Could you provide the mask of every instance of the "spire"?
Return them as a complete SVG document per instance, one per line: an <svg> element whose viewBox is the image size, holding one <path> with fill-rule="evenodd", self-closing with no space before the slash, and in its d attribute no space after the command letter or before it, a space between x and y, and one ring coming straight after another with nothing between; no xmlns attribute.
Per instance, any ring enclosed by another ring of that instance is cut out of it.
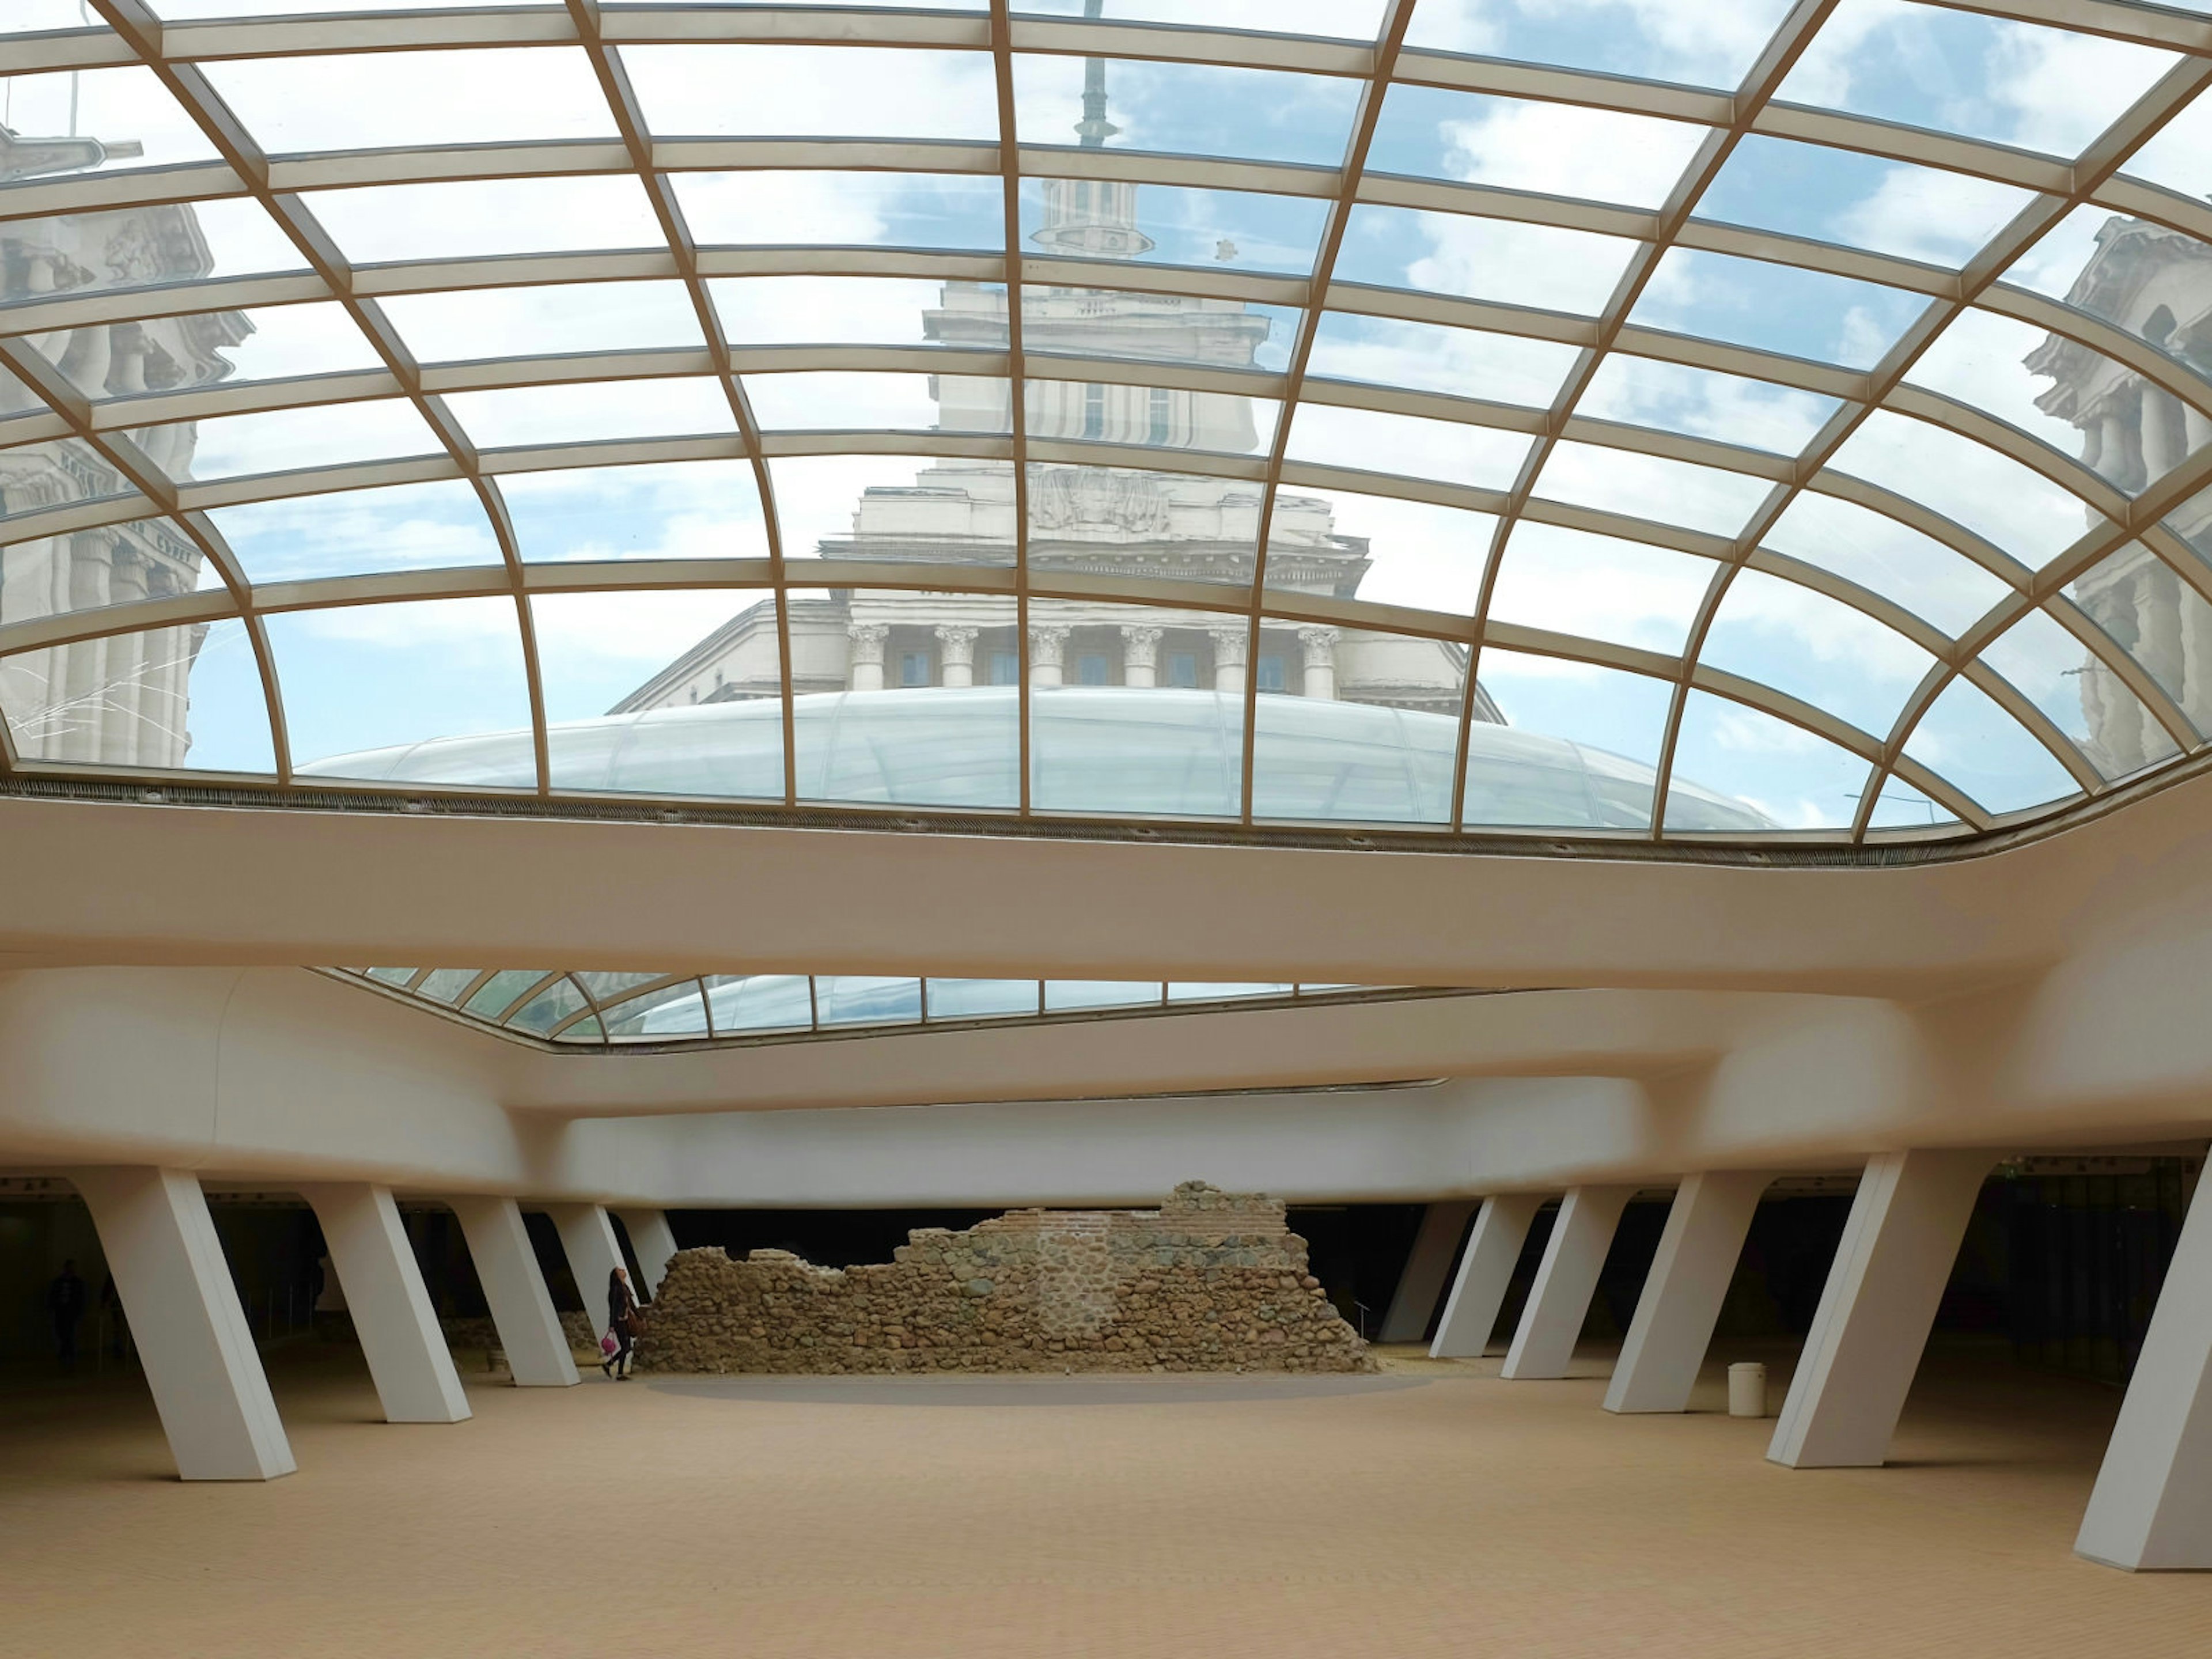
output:
<svg viewBox="0 0 2212 1659"><path fill-rule="evenodd" d="M1043 222L1030 239L1045 252L1092 258L1125 258L1139 257L1156 245L1136 227L1137 185L1125 181L1048 179L1041 181L1044 202ZM1082 149L1101 149L1121 130L1109 119L1104 58L1085 58L1082 120L1074 126ZM1096 21L1103 16L1103 0L1085 0L1085 19Z"/></svg>

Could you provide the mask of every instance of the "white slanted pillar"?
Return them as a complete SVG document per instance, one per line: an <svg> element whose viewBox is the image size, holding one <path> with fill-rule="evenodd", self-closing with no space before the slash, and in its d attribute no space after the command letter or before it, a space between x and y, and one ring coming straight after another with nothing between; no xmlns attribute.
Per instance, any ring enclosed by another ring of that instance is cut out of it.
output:
<svg viewBox="0 0 2212 1659"><path fill-rule="evenodd" d="M1452 1264L1452 1258L1474 1206L1472 1202L1437 1202L1427 1206L1408 1259L1380 1330L1379 1340L1385 1342L1418 1341L1424 1334Z"/></svg>
<svg viewBox="0 0 2212 1659"><path fill-rule="evenodd" d="M624 1209L617 1212L627 1232L645 1283L638 1288L641 1301L657 1294L677 1246L664 1212L659 1209Z"/></svg>
<svg viewBox="0 0 2212 1659"><path fill-rule="evenodd" d="M1883 1462L1984 1179L1995 1160L1983 1152L1917 1151L1876 1155L1867 1165L1767 1454L1769 1460L1794 1468L1875 1467Z"/></svg>
<svg viewBox="0 0 2212 1659"><path fill-rule="evenodd" d="M541 1273L520 1206L512 1198L455 1197L450 1202L463 1231L516 1386L567 1387L580 1382L565 1336Z"/></svg>
<svg viewBox="0 0 2212 1659"><path fill-rule="evenodd" d="M2212 1179L2200 1177L2075 1546L2088 1559L2130 1570L2212 1569Z"/></svg>
<svg viewBox="0 0 2212 1659"><path fill-rule="evenodd" d="M1483 1200L1429 1352L1431 1358L1474 1358L1481 1356L1487 1346L1529 1229L1544 1200L1535 1194L1506 1194Z"/></svg>
<svg viewBox="0 0 2212 1659"><path fill-rule="evenodd" d="M1500 1376L1508 1380L1559 1378L1565 1375L1620 1215L1635 1189L1628 1187L1583 1187L1570 1190L1563 1200Z"/></svg>
<svg viewBox="0 0 2212 1659"><path fill-rule="evenodd" d="M626 1266L606 1210L597 1204L547 1205L546 1208L556 1225L576 1285L595 1332L605 1328L609 1308L609 1285L611 1269Z"/></svg>
<svg viewBox="0 0 2212 1659"><path fill-rule="evenodd" d="M301 1188L317 1218L388 1423L448 1423L465 1420L472 1415L390 1190L368 1183L316 1183Z"/></svg>
<svg viewBox="0 0 2212 1659"><path fill-rule="evenodd" d="M1686 1410L1757 1206L1771 1177L1765 1172L1724 1171L1692 1175L1679 1188L1603 1404L1614 1413L1678 1413Z"/></svg>
<svg viewBox="0 0 2212 1659"><path fill-rule="evenodd" d="M296 1466L198 1182L189 1172L131 1166L76 1170L70 1176L91 1213L182 1480L266 1480L292 1473Z"/></svg>

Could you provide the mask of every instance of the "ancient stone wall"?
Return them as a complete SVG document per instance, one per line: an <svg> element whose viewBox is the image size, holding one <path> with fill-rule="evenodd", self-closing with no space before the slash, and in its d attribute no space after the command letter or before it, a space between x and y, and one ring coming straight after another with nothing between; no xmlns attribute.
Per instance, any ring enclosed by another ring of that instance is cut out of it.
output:
<svg viewBox="0 0 2212 1659"><path fill-rule="evenodd" d="M1374 1369L1360 1338L1336 1313L1307 1270L1305 1241L1288 1231L1281 1203L1186 1182L1157 1212L1013 1212L964 1231L916 1229L890 1262L830 1270L778 1250L755 1250L740 1262L719 1249L684 1249L672 1259L638 1348L640 1366L664 1371L834 1373L917 1371L1217 1370L1359 1371Z"/></svg>

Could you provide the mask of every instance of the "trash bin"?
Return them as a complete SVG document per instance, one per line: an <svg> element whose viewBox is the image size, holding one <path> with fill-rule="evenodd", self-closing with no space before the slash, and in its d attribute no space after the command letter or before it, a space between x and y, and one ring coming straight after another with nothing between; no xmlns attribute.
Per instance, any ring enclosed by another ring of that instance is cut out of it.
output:
<svg viewBox="0 0 2212 1659"><path fill-rule="evenodd" d="M1764 1418L1766 1414L1766 1375L1765 1364L1756 1362L1743 1362L1730 1364L1728 1372L1729 1395L1729 1415L1737 1418Z"/></svg>

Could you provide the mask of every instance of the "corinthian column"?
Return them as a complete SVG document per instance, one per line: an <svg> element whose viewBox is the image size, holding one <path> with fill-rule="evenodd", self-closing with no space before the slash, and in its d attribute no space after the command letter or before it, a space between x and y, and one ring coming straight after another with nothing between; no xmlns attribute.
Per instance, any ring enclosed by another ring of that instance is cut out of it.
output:
<svg viewBox="0 0 2212 1659"><path fill-rule="evenodd" d="M848 625L849 653L849 689L858 691L878 690L884 688L884 662L888 629L884 624L855 623Z"/></svg>
<svg viewBox="0 0 2212 1659"><path fill-rule="evenodd" d="M933 629L940 647L941 684L947 688L973 686L975 644L980 631L976 627L963 625L941 625Z"/></svg>
<svg viewBox="0 0 2212 1659"><path fill-rule="evenodd" d="M1247 629L1240 625L1234 627L1218 627L1208 629L1213 646L1214 668L1214 690L1223 692L1236 692L1243 690L1249 638Z"/></svg>
<svg viewBox="0 0 2212 1659"><path fill-rule="evenodd" d="M1123 684L1127 686L1150 688L1157 685L1157 655L1163 632L1159 627L1139 625L1123 625L1120 630L1124 644Z"/></svg>
<svg viewBox="0 0 2212 1659"><path fill-rule="evenodd" d="M1030 631L1030 681L1032 687L1058 686L1063 684L1064 655L1070 629L1064 625L1033 626Z"/></svg>
<svg viewBox="0 0 2212 1659"><path fill-rule="evenodd" d="M1340 631L1333 626L1308 626L1297 630L1303 653L1303 695L1310 699L1334 700L1335 696L1335 651Z"/></svg>

